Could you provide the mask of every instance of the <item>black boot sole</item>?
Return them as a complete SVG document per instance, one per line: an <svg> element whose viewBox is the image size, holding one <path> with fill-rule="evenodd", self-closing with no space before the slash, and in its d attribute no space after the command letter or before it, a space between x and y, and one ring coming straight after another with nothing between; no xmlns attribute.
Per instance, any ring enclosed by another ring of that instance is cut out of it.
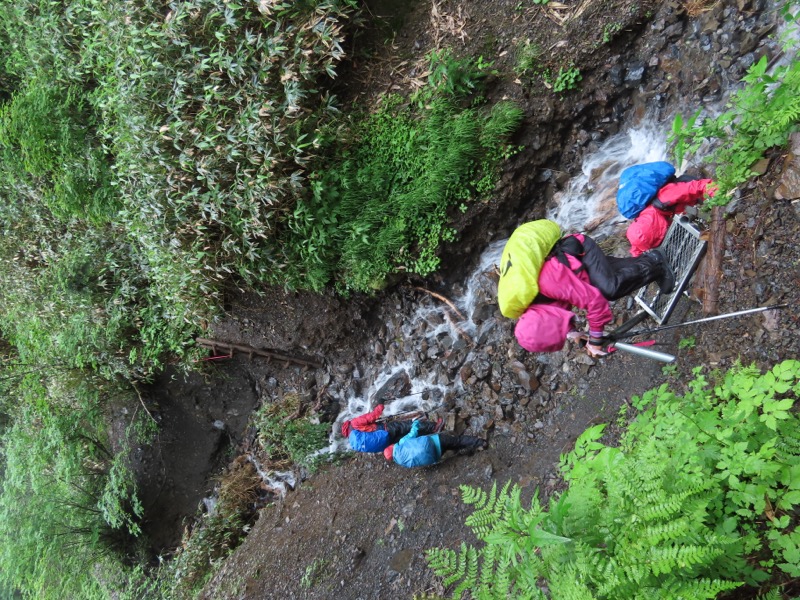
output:
<svg viewBox="0 0 800 600"><path fill-rule="evenodd" d="M666 255L661 249L652 249L653 254L657 255L662 263L664 268L664 272L661 278L657 282L661 293L666 295L673 291L676 283L674 273L670 265Z"/></svg>

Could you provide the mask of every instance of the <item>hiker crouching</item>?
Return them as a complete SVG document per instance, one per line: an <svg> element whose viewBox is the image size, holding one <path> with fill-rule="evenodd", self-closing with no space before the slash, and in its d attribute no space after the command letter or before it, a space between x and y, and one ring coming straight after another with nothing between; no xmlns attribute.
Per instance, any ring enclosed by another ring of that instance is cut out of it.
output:
<svg viewBox="0 0 800 600"><path fill-rule="evenodd" d="M341 427L342 436L348 439L351 448L357 452L375 453L381 452L388 446L395 443L412 430L412 422L407 420L390 421L378 422L384 410L384 405L379 403L374 410L351 420L344 421ZM430 434L435 432L440 423L435 424L426 420L420 420L413 423L419 423L418 430L425 434Z"/></svg>
<svg viewBox="0 0 800 600"><path fill-rule="evenodd" d="M635 258L621 258L606 256L590 237L582 234L573 234L558 241L542 265L538 280L538 293L533 302L521 315L515 327L515 336L522 347L531 352L553 352L562 349L567 339L587 339L586 350L591 357L605 356L602 346L605 326L613 320L609 302L625 296L654 281L658 283L662 293L669 293L674 286L675 278L664 254L659 250L651 250ZM589 327L589 336L575 331L573 307L586 310Z"/></svg>
<svg viewBox="0 0 800 600"><path fill-rule="evenodd" d="M421 435L423 426L419 420L415 420L408 434L403 437L396 443L385 448L384 455L387 460L401 466L409 468L434 465L439 462L444 452L448 450L463 451L470 453L486 448L487 442L480 438L463 435L459 436L443 433L436 433L428 435Z"/></svg>
<svg viewBox="0 0 800 600"><path fill-rule="evenodd" d="M686 208L701 203L705 197L714 197L715 185L711 179L696 179L698 180L679 181L668 183L659 189L656 196L635 218L626 231L626 236L631 245L630 251L632 256L636 257L650 249L658 247L663 241L675 215L684 213Z"/></svg>

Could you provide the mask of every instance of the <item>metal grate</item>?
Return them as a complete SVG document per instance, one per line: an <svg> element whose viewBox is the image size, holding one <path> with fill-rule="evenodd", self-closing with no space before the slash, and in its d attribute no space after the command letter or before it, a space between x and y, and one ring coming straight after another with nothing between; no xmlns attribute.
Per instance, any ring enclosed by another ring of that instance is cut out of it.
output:
<svg viewBox="0 0 800 600"><path fill-rule="evenodd" d="M664 324L672 313L683 292L698 266L705 252L707 243L701 237L701 233L684 214L675 218L670 226L663 242L659 247L666 255L669 263L675 274L676 283L673 291L669 294L661 294L657 285L653 282L640 290L635 299L644 310L660 324Z"/></svg>

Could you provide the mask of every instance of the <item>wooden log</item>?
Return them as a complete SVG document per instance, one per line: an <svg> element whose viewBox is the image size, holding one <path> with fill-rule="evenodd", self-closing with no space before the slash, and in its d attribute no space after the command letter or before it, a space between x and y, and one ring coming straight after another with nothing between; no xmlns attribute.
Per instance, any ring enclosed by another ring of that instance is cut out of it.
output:
<svg viewBox="0 0 800 600"><path fill-rule="evenodd" d="M705 262L704 277L703 314L714 315L719 314L719 290L722 273L722 265L725 247L726 227L721 206L715 206L712 210L707 254Z"/></svg>

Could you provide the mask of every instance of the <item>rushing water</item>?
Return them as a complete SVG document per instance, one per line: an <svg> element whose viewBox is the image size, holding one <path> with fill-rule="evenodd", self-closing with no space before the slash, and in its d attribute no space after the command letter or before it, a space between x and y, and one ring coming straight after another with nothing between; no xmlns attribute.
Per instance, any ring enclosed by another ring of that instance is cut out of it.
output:
<svg viewBox="0 0 800 600"><path fill-rule="evenodd" d="M625 131L611 137L602 144L598 151L585 158L580 173L569 181L564 192L557 194L552 207L548 207L546 218L557 222L565 233L587 231L598 239L614 233L626 220L618 212L616 202L616 191L620 173L626 168L636 164L668 160L666 136L663 125L647 119L641 126Z"/></svg>

